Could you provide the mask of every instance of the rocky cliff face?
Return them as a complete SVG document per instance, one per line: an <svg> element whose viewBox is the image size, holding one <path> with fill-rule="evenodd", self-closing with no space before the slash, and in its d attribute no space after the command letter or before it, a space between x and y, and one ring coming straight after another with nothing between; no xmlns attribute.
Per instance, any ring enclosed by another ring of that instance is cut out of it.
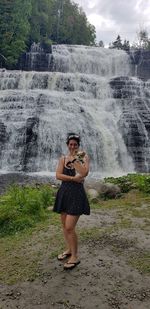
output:
<svg viewBox="0 0 150 309"><path fill-rule="evenodd" d="M114 98L118 101L118 105L122 108L122 113L118 124L126 145L129 152L132 157L135 164L135 170L141 172L150 172L150 82L143 82L134 78L124 77L119 77L111 80L110 82L113 92Z"/></svg>
<svg viewBox="0 0 150 309"><path fill-rule="evenodd" d="M16 67L17 70L32 71L52 71L52 62L53 64L52 50L51 45L49 48L45 48L45 46L38 44L33 43L31 47L30 51L27 52L21 55L21 56Z"/></svg>
<svg viewBox="0 0 150 309"><path fill-rule="evenodd" d="M150 49L149 51L143 50L138 50L136 51L130 52L130 56L132 65L133 65L133 75L139 78L139 79L146 80L150 79Z"/></svg>

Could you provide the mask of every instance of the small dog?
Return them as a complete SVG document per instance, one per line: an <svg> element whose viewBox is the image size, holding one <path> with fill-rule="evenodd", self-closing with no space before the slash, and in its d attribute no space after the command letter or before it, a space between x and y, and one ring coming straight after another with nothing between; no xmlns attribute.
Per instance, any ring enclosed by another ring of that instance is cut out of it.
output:
<svg viewBox="0 0 150 309"><path fill-rule="evenodd" d="M73 160L72 161L68 161L66 165L67 167L71 167L71 164L75 162L75 161L79 161L80 163L84 163L84 160L83 160L86 154L84 151L78 151L75 155Z"/></svg>

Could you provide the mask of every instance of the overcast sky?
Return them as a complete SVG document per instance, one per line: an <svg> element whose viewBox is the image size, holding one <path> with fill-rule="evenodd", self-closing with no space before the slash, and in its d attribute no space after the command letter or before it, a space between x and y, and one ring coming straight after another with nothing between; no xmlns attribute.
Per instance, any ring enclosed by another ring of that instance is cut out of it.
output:
<svg viewBox="0 0 150 309"><path fill-rule="evenodd" d="M111 42L115 40L118 34L120 34L122 39L126 39L132 42L137 41L137 32L142 28L146 29L150 36L150 0L75 0L72 2L75 2L82 6L85 13L90 23L96 27L97 41L103 40L104 44L107 45Z"/></svg>

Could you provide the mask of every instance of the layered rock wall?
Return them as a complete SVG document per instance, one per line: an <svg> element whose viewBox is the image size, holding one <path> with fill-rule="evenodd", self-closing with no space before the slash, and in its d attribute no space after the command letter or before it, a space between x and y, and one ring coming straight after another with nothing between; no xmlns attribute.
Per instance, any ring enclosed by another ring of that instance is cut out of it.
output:
<svg viewBox="0 0 150 309"><path fill-rule="evenodd" d="M150 79L150 49L149 51L143 50L138 50L136 51L130 52L131 64L132 62L133 70L133 75L139 78L139 79L146 80Z"/></svg>

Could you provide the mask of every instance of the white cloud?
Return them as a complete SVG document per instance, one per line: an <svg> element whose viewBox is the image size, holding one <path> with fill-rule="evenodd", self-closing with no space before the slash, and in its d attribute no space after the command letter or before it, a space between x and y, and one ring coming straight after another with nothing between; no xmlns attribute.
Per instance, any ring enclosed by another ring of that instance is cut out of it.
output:
<svg viewBox="0 0 150 309"><path fill-rule="evenodd" d="M73 0L78 4L83 7L88 19L96 28L97 37L97 41L103 40L106 45L114 40L119 33L121 35L122 39L126 39L132 42L136 40L136 35L140 28L146 29L150 36L150 0L114 0L116 1L110 0Z"/></svg>

